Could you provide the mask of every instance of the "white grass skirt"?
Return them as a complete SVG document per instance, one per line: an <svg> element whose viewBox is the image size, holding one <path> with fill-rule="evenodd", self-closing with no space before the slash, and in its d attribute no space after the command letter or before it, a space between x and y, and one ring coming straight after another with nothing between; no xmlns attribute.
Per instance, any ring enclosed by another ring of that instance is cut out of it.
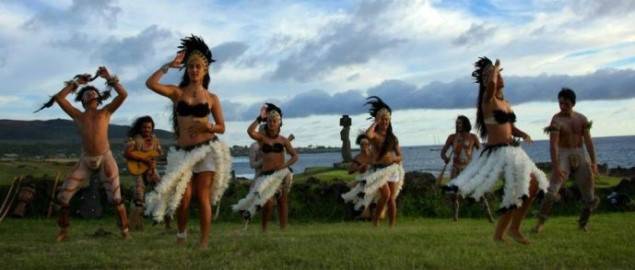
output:
<svg viewBox="0 0 635 270"><path fill-rule="evenodd" d="M146 196L146 205L145 214L152 216L155 221L159 222L163 221L165 215L173 215L180 203L188 184L191 180L193 174L192 170L195 165L209 154L213 155L213 160L215 169L213 183L213 187L210 197L212 205L216 205L221 199L223 194L228 187L231 176L231 168L232 160L229 148L226 144L217 139L211 141L207 144L200 146L189 151L183 150L178 150L172 147L168 153L167 158L167 166L166 171L160 182L153 191Z"/></svg>
<svg viewBox="0 0 635 270"><path fill-rule="evenodd" d="M504 193L499 211L503 211L515 208L521 206L525 198L528 198L531 176L533 174L537 180L539 190L546 192L549 185L546 175L537 167L521 147L515 146L502 146L485 152L479 157L471 162L459 175L448 183L447 188L457 190L464 198L469 196L479 201L484 194L492 189L501 175L504 177Z"/></svg>
<svg viewBox="0 0 635 270"><path fill-rule="evenodd" d="M390 181L396 183L396 190L395 199L399 194L403 186L405 173L401 164L393 164L382 169L370 170L363 174L361 174L356 177L357 183L350 191L341 195L345 202L353 202L355 210L361 210L368 206L379 198L379 188L389 182L389 180L397 178L399 181Z"/></svg>
<svg viewBox="0 0 635 270"><path fill-rule="evenodd" d="M263 206L280 188L285 178L292 173L288 168L283 168L269 175L262 175L254 180L247 195L232 206L233 211L247 211L250 217L255 215L257 208Z"/></svg>

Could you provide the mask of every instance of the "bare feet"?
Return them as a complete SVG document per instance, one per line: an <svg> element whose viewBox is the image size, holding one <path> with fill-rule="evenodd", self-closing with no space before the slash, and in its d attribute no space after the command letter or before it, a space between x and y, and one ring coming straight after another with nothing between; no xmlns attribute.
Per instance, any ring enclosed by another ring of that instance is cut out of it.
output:
<svg viewBox="0 0 635 270"><path fill-rule="evenodd" d="M187 231L183 231L185 232L177 232L176 239L176 244L180 246L184 246L186 244L187 236Z"/></svg>
<svg viewBox="0 0 635 270"><path fill-rule="evenodd" d="M537 234L538 234L542 232L544 228L544 224L539 222L535 226L531 231L532 233Z"/></svg>
<svg viewBox="0 0 635 270"><path fill-rule="evenodd" d="M130 232L129 234L129 229L127 228L123 230L122 231L122 238L123 240L127 240L131 239Z"/></svg>
<svg viewBox="0 0 635 270"><path fill-rule="evenodd" d="M67 240L68 238L68 234L67 229L61 229L58 233L56 239L57 242L61 242Z"/></svg>
<svg viewBox="0 0 635 270"><path fill-rule="evenodd" d="M199 244L199 250L207 250L208 248L208 241L204 240L206 241L201 241Z"/></svg>
<svg viewBox="0 0 635 270"><path fill-rule="evenodd" d="M520 233L520 231L509 230L508 233L515 241L521 244L528 245L530 244L529 240L522 235L522 233Z"/></svg>

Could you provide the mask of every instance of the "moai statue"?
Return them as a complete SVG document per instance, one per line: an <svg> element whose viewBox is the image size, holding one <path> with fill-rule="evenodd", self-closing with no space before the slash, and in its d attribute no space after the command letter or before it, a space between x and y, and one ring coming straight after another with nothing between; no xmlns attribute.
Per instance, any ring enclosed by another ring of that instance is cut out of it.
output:
<svg viewBox="0 0 635 270"><path fill-rule="evenodd" d="M342 126L343 127L340 133L342 142L341 152L342 154L343 162L350 162L352 159L351 148L351 144L349 136L350 132L350 127L352 122L350 117L347 115L343 115L340 119L340 126Z"/></svg>
<svg viewBox="0 0 635 270"><path fill-rule="evenodd" d="M102 197L106 195L100 192L100 188L101 182L97 173L91 175L90 180L89 186L80 190L79 194L79 207L78 211L81 217L86 218L101 218L103 215Z"/></svg>

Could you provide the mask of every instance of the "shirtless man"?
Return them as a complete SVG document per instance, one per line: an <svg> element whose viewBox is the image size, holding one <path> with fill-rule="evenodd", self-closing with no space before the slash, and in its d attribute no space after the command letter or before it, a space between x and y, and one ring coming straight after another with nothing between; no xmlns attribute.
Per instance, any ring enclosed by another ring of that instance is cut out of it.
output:
<svg viewBox="0 0 635 270"><path fill-rule="evenodd" d="M545 222L549 215L553 203L559 199L559 191L563 183L570 177L575 179L582 197L583 208L578 222L580 230L588 231L587 223L592 212L599 202L594 193L594 175L597 175L597 167L595 151L590 133L591 123L585 116L573 110L576 102L575 92L567 88L563 88L558 95L560 112L554 115L550 124L545 130L550 136L550 149L552 164L552 174L548 191L542 203L537 225L532 229L536 233L541 232ZM586 153L583 147L583 143L586 148Z"/></svg>
<svg viewBox="0 0 635 270"><path fill-rule="evenodd" d="M446 164L450 162L450 158L446 154L449 148L452 147L452 162L451 179L456 178L471 161L473 152L476 149L480 149L480 143L478 138L475 134L471 133L471 124L468 118L463 115L459 115L456 120L455 124L456 132L448 136L447 140L440 153L441 157ZM458 221L460 203L458 194L453 194L451 198L453 205L453 220ZM494 220L486 198L483 198L483 207L487 214L488 219L493 224Z"/></svg>
<svg viewBox="0 0 635 270"><path fill-rule="evenodd" d="M108 96L101 93L94 87L89 85L82 87L77 94L75 101L81 101L84 110L83 112L73 106L66 98L69 93L76 91L79 86L87 83L90 79L90 75L86 74L77 76L77 80L69 81L61 91L55 95L54 99L59 105L76 123L81 136L82 146L82 153L79 161L64 182L58 195L57 199L61 206L61 210L58 222L60 230L57 236L57 241L67 240L70 215L69 203L74 194L81 188L89 184L88 180L93 173L98 173L107 193L108 199L116 208L119 219L121 232L124 239L129 239L127 215L121 196L120 190L118 166L111 153L108 138L108 129L111 115L122 105L128 94L115 76L111 76L105 67L99 67L97 74L107 80L107 85L114 88L118 95L112 102L98 109L102 101Z"/></svg>

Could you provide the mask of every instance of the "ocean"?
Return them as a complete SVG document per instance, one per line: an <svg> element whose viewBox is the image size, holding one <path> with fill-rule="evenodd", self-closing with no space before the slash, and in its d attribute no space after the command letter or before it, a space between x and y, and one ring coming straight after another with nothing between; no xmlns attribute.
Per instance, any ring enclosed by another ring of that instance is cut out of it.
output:
<svg viewBox="0 0 635 270"><path fill-rule="evenodd" d="M595 147L597 158L599 164L606 164L611 168L619 166L624 167L631 167L635 166L635 136L621 136L619 137L601 137L593 139ZM440 150L442 145L434 146L412 146L402 147L402 152L404 159L404 166L407 171L423 171L435 174L441 171L444 165L440 157ZM300 154L299 161L292 166L296 173L302 172L308 167L318 167L331 166L342 159L340 152L332 152L330 153ZM536 141L530 145L522 143L522 147L535 162L550 162L549 141ZM253 178L253 171L249 166L249 162L248 157L234 157L233 166L237 176ZM357 151L353 151L354 156ZM479 155L478 151L475 155Z"/></svg>

